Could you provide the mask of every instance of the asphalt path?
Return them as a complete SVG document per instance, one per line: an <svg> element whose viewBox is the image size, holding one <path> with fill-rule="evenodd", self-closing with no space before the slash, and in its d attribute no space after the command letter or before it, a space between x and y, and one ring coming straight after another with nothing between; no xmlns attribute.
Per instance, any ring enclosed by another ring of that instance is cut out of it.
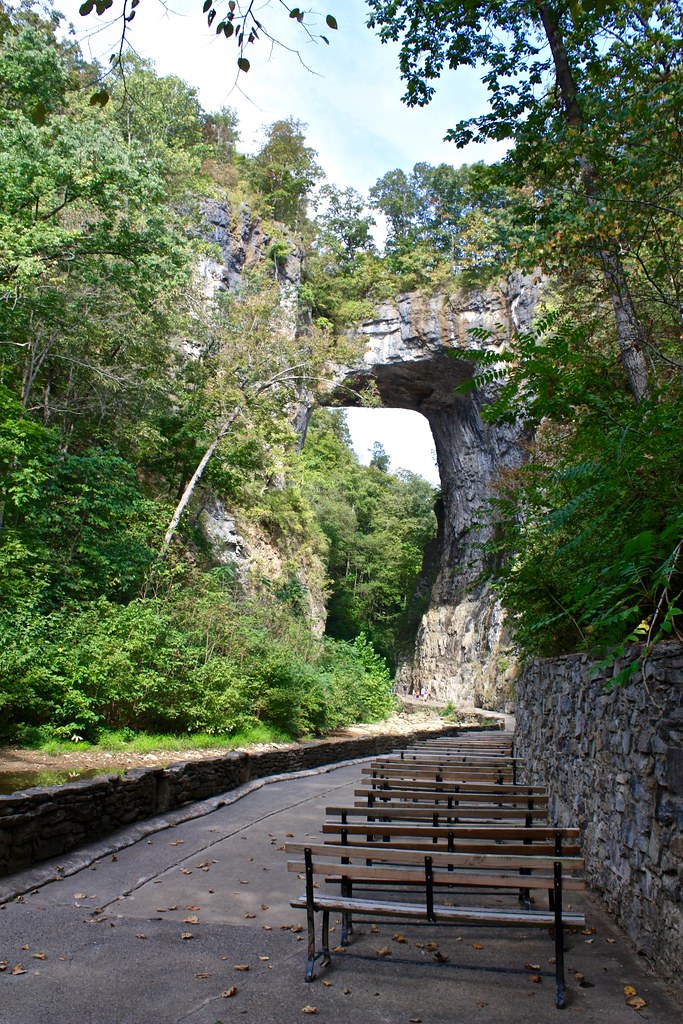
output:
<svg viewBox="0 0 683 1024"><path fill-rule="evenodd" d="M409 1024L544 1024L561 1020L600 1024L675 1024L683 1018L682 1007L604 914L594 896L580 899L590 928L567 938L568 1007L562 1012L554 1007L553 943L542 930L470 927L445 928L387 923L359 926L347 953L333 954L333 963L309 985L303 979L306 958L305 915L288 904L303 891L303 883L286 869L285 842L318 837L326 805L349 803L361 770L357 762L258 785L128 829L97 845L0 882L0 1024L226 1024L237 1021L282 1024L312 1019L331 1024ZM645 1004L639 1011L626 1004L625 986L631 986ZM437 943L440 964L430 943Z"/></svg>

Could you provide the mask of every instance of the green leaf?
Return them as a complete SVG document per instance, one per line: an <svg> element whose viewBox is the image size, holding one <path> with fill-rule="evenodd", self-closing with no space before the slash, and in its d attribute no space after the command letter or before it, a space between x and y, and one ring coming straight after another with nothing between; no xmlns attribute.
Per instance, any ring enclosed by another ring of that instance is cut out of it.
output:
<svg viewBox="0 0 683 1024"><path fill-rule="evenodd" d="M230 38L234 32L234 26L231 22L227 22L223 28L223 32L226 38Z"/></svg>
<svg viewBox="0 0 683 1024"><path fill-rule="evenodd" d="M85 0L85 2L81 5L79 9L79 13L81 16L85 16L89 15L92 11L95 5L95 0Z"/></svg>
<svg viewBox="0 0 683 1024"><path fill-rule="evenodd" d="M248 72L250 67L250 63L248 59L244 57L240 57L237 62L239 69L244 72Z"/></svg>
<svg viewBox="0 0 683 1024"><path fill-rule="evenodd" d="M329 14L326 17L326 23L329 28L334 30L338 30L338 24L336 19L333 15Z"/></svg>
<svg viewBox="0 0 683 1024"><path fill-rule="evenodd" d="M205 0L202 9L203 14L206 14L210 9L212 5L212 0Z"/></svg>

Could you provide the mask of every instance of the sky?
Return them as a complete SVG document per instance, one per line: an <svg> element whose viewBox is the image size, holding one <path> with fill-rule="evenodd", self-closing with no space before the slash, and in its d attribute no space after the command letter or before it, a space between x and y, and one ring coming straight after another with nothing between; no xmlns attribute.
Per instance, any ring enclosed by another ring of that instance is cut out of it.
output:
<svg viewBox="0 0 683 1024"><path fill-rule="evenodd" d="M210 112L229 105L238 112L243 152L258 150L264 125L292 116L308 125L306 136L330 182L341 188L351 186L364 194L384 174L399 167L408 172L416 162L459 164L479 160L493 161L504 154L503 144L493 142L460 150L442 140L447 130L462 118L478 115L485 109L485 94L475 69L447 72L437 84L435 97L428 107L411 109L400 101L404 91L398 69L398 47L383 44L365 25L367 10L364 0L328 0L306 19L314 35L325 34L331 44L313 43L277 0L257 0L259 19L289 50L262 39L249 48L250 70L236 79L236 47L234 41L216 37L214 28L208 31L199 0L141 0L130 28L130 41L141 56L153 59L160 74L176 74L198 90L201 107ZM438 483L433 454L433 443L427 422L419 414L392 410L349 410L348 418L354 447L361 461L367 462L374 440L384 444L393 469L406 468ZM79 16L80 0L57 0L56 5L73 24L85 55L106 64L117 42L118 28L103 29L107 19ZM338 31L325 27L325 14L336 16ZM114 0L113 12L120 10L120 0Z"/></svg>

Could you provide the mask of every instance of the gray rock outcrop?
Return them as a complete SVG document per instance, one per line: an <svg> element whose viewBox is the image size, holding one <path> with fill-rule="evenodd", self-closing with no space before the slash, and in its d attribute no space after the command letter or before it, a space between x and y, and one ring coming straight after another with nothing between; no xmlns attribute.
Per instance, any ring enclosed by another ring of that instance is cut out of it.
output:
<svg viewBox="0 0 683 1024"><path fill-rule="evenodd" d="M456 393L456 387L476 372L477 353L506 341L514 329L528 330L538 297L539 278L517 274L498 286L480 290L406 294L378 306L375 316L351 334L360 356L351 364L330 369L338 385L321 401L329 405L353 405L372 381L384 407L414 410L427 417L434 439L442 491L439 535L417 590L429 598L412 648L399 653L398 687L425 686L431 694L460 706L499 707L507 698L514 667L507 650L503 610L480 578L483 562L482 546L491 538L492 528L481 516L503 471L517 467L523 459L524 441L522 425L492 426L482 421L481 407L493 398L485 388L468 394ZM217 249L200 265L207 295L239 288L245 272L265 263L280 286L283 315L292 331L297 329L296 293L301 280L304 252L295 240L275 239L264 230L261 220L244 205L232 210L221 200L206 200L203 205L204 235ZM205 509L203 529L222 561L250 560L228 511L216 500ZM303 442L314 396L303 391L290 413ZM496 340L479 341L470 335L474 326L496 332ZM323 606L318 602L317 629L322 628Z"/></svg>
<svg viewBox="0 0 683 1024"><path fill-rule="evenodd" d="M503 611L486 585L478 582L484 563L482 547L491 537L493 527L482 522L482 515L502 471L519 466L523 458L523 426L484 424L480 408L492 399L492 392L483 388L468 394L456 393L455 388L476 372L477 352L506 340L514 329L527 330L538 298L539 278L514 274L505 287L490 290L429 295L409 294L379 306L376 317L359 328L356 340L364 341L364 353L357 363L340 371L341 386L329 396L329 403L352 405L348 389L359 394L373 381L384 407L412 409L426 416L433 434L441 480L443 511L439 558L428 608L422 618L413 649L402 654L396 679L401 687L424 686L435 696L462 706L498 707L506 698L514 668L507 650ZM475 340L469 331L476 326L496 332L496 338L487 343Z"/></svg>

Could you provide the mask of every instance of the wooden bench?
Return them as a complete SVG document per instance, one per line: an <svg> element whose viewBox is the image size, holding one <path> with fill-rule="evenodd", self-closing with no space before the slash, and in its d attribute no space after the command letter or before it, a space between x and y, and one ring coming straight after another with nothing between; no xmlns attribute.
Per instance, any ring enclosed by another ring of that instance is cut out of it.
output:
<svg viewBox="0 0 683 1024"><path fill-rule="evenodd" d="M483 793L467 794L433 788L410 788L398 789L398 782L395 787L385 789L361 788L354 790L355 806L366 808L373 816L380 817L387 808L405 808L420 809L430 816L437 814L450 821L468 820L515 820L529 826L533 821L544 822L547 816L547 796L530 797L523 794Z"/></svg>
<svg viewBox="0 0 683 1024"><path fill-rule="evenodd" d="M305 981L313 981L315 961L321 957L323 966L331 962L329 943L329 912L342 913L342 945L347 945L354 915L458 925L473 924L550 927L554 930L556 974L556 1005L563 1008L565 996L563 927L586 925L583 914L563 911L563 892L584 889L584 882L575 874L583 869L583 861L561 847L566 832L574 839L576 830L542 829L540 846L525 844L520 837L532 831L524 828L460 830L456 828L446 829L449 849L430 848L428 852L407 844L427 838L443 842L446 837L437 830L414 836L404 827L391 833L389 846L385 845L386 824L358 823L372 830L373 842L363 841L346 821L337 823L341 830L333 843L288 844L286 850L298 858L288 862L288 870L303 874L306 894L290 902L292 907L307 910L308 954ZM549 910L539 910L528 907L500 908L481 898L488 893L501 894L520 891L520 881L524 891L548 891ZM322 912L321 950L316 949L315 912ZM316 889L315 876L323 876L335 891ZM452 901L453 894L470 901L455 905ZM357 890L362 885L364 894L359 896ZM354 811L343 809L345 816ZM469 841L475 848L466 848Z"/></svg>
<svg viewBox="0 0 683 1024"><path fill-rule="evenodd" d="M493 737L476 741L470 738L460 737L439 737L409 744L403 750L433 750L456 751L474 752L478 751L512 753L513 747L512 736Z"/></svg>

